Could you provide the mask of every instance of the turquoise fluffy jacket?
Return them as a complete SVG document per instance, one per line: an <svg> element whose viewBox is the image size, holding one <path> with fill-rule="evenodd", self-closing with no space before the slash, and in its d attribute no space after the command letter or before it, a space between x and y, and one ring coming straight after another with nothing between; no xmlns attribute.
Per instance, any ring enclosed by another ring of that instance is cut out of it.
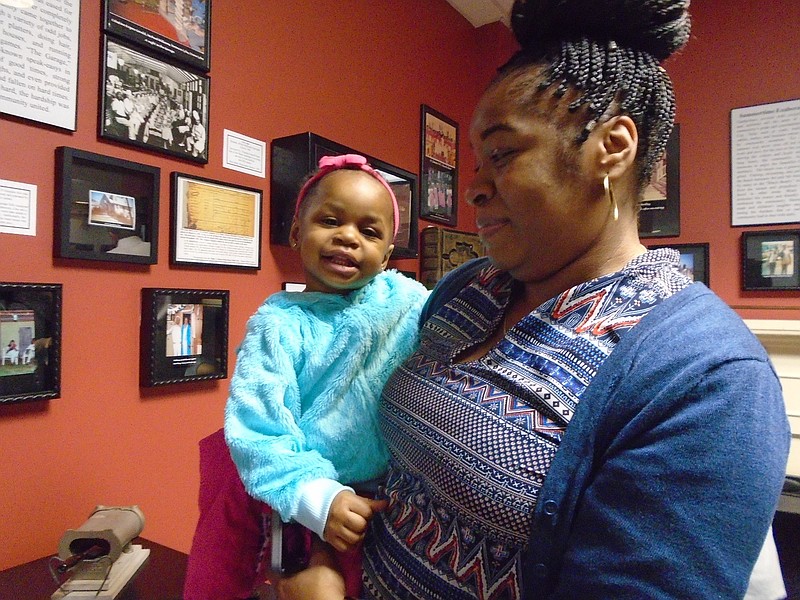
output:
<svg viewBox="0 0 800 600"><path fill-rule="evenodd" d="M378 403L383 386L396 367L418 347L420 313L429 293L421 284L392 270L384 272L363 288L344 295L314 292L291 293L281 292L271 295L248 321L246 335L239 349L225 412L225 438L248 493L278 511L285 522L297 516L299 488L306 482L328 478L344 484L363 482L380 476L386 469L388 454L378 428Z"/></svg>

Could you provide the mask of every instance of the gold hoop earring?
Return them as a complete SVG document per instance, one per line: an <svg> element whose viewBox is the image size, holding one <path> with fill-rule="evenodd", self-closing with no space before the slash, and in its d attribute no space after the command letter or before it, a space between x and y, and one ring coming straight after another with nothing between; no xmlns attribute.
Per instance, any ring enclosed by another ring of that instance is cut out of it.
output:
<svg viewBox="0 0 800 600"><path fill-rule="evenodd" d="M609 179L609 175L606 174L603 181L604 190L606 198L610 205L612 210L614 222L618 221L619 213L617 203L613 191L612 185Z"/></svg>

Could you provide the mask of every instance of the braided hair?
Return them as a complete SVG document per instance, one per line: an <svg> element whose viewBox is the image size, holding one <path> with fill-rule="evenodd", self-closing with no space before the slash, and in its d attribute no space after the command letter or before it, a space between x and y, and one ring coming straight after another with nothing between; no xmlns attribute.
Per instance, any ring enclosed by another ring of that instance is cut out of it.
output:
<svg viewBox="0 0 800 600"><path fill-rule="evenodd" d="M632 118L638 130L641 150L637 158L639 190L644 189L657 162L663 153L674 124L675 100L671 81L659 63L686 44L691 29L687 9L691 0L515 0L511 16L511 27L521 48L499 71L494 83L516 76L512 91L525 106L538 111L548 91L552 102L565 103L569 114L577 114L580 125L575 141L579 145L585 141L595 126L618 114L625 114Z"/></svg>

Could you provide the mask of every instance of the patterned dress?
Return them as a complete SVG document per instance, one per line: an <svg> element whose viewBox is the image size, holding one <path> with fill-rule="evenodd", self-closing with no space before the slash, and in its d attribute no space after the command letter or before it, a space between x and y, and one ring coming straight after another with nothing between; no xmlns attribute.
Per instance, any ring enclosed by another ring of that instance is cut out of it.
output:
<svg viewBox="0 0 800 600"><path fill-rule="evenodd" d="M678 271L679 255L675 250L658 249L635 258L623 270L574 287L541 305L506 333L503 339L481 359L457 363L456 356L489 337L500 326L514 283L508 274L489 267L424 325L420 349L395 372L384 389L381 408L382 429L392 456L386 490L390 506L372 520L371 539L365 546L365 595L370 598L469 599L515 599L521 597L521 555L528 540L530 519L547 472L584 390L619 340L654 306L692 282Z"/></svg>

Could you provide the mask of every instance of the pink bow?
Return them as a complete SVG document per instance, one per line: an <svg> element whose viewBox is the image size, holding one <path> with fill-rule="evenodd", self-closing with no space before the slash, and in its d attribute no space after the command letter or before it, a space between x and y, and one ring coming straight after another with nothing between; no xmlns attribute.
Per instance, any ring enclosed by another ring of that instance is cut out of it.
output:
<svg viewBox="0 0 800 600"><path fill-rule="evenodd" d="M321 169L339 169L349 166L360 167L367 164L366 158L360 155L354 154L343 154L345 155L331 156L324 156L319 160L318 167Z"/></svg>

